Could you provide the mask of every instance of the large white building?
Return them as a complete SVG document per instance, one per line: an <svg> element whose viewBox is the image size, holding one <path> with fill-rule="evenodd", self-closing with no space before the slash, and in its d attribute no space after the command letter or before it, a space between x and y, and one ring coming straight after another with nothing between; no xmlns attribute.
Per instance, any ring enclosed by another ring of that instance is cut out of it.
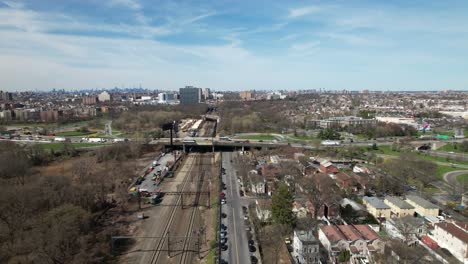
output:
<svg viewBox="0 0 468 264"><path fill-rule="evenodd" d="M307 231L300 231L294 230L293 247L293 255L298 264L311 264L320 263L319 241L315 238L311 230Z"/></svg>
<svg viewBox="0 0 468 264"><path fill-rule="evenodd" d="M98 96L99 103L100 102L112 101L111 100L111 96L108 92L104 91L105 92L101 92Z"/></svg>
<svg viewBox="0 0 468 264"><path fill-rule="evenodd" d="M468 263L468 222L456 222L450 223L445 222L434 224L433 239L437 242L440 247L445 248L451 253L459 260L463 263Z"/></svg>

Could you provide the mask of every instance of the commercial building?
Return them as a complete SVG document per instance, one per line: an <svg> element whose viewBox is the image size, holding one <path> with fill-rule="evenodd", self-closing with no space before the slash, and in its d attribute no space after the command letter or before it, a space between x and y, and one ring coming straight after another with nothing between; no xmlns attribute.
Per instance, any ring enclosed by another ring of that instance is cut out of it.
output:
<svg viewBox="0 0 468 264"><path fill-rule="evenodd" d="M97 103L97 97L95 96L83 96L82 99L82 103L85 105L93 105Z"/></svg>
<svg viewBox="0 0 468 264"><path fill-rule="evenodd" d="M349 127L368 126L372 126L377 124L377 120L375 119L365 119L360 117L350 116L345 116L343 117L332 117L328 119L322 120L309 121L309 125L313 125L318 126L322 128L338 128Z"/></svg>
<svg viewBox="0 0 468 264"><path fill-rule="evenodd" d="M450 223L444 222L434 224L433 239L437 242L440 247L445 248L451 253L459 260L463 263L468 263L468 222L458 222Z"/></svg>
<svg viewBox="0 0 468 264"><path fill-rule="evenodd" d="M418 196L412 195L407 195L406 198L406 202L413 206L415 208L415 212L419 215L424 217L431 216L437 217L439 214L439 208L435 205L424 199Z"/></svg>
<svg viewBox="0 0 468 264"><path fill-rule="evenodd" d="M397 217L412 216L414 215L415 209L414 207L402 199L398 197L392 196L386 196L384 200L385 204L387 204L391 209L391 216Z"/></svg>
<svg viewBox="0 0 468 264"><path fill-rule="evenodd" d="M320 259L319 242L314 236L312 231L294 230L293 247L293 255L298 263L303 264L311 264L320 263Z"/></svg>
<svg viewBox="0 0 468 264"><path fill-rule="evenodd" d="M250 91L243 91L239 93L239 95L242 101L243 100L254 100L254 93Z"/></svg>
<svg viewBox="0 0 468 264"><path fill-rule="evenodd" d="M202 94L202 89L191 86L186 86L185 88L181 88L179 89L180 97L180 103L184 105L197 104L201 102Z"/></svg>
<svg viewBox="0 0 468 264"><path fill-rule="evenodd" d="M98 96L99 103L100 102L106 102L111 101L111 95L107 92L105 91L101 93Z"/></svg>
<svg viewBox="0 0 468 264"><path fill-rule="evenodd" d="M372 215L378 219L381 218L390 218L391 212L391 208L380 199L375 197L369 197L365 196L364 198L363 196L363 203L366 207L368 212Z"/></svg>
<svg viewBox="0 0 468 264"><path fill-rule="evenodd" d="M12 101L13 99L13 94L9 92L6 92L0 91L0 101Z"/></svg>

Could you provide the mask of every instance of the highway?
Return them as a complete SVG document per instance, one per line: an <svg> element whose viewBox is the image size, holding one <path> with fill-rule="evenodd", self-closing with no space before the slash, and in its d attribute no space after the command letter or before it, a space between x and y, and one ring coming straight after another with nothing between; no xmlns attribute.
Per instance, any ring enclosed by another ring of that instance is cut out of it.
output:
<svg viewBox="0 0 468 264"><path fill-rule="evenodd" d="M222 165L226 172L223 176L223 181L226 185L226 190L224 190L228 202L224 205L222 205L222 212L226 214L227 218L222 219L222 223L227 226L227 233L228 241L227 239L228 251L222 251L222 259L226 260L228 263L243 264L250 263L250 254L248 248L248 240L245 228L240 194L239 193L239 184L237 180L236 172L231 162L234 154L230 152L223 152Z"/></svg>

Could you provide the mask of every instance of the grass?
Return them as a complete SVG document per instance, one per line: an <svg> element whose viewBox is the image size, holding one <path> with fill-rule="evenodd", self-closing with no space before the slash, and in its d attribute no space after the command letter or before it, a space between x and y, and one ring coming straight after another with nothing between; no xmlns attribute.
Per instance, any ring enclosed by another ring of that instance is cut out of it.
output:
<svg viewBox="0 0 468 264"><path fill-rule="evenodd" d="M467 152L462 152L459 147L455 148L455 147L457 143L454 144L450 143L448 144L447 144L443 146L436 150L440 151L451 152L461 153L465 153Z"/></svg>
<svg viewBox="0 0 468 264"><path fill-rule="evenodd" d="M51 150L56 151L63 150L65 145L64 143L41 143L41 147L42 146L44 150ZM76 149L91 147L101 146L105 146L107 144L93 143L69 143L70 145Z"/></svg>
<svg viewBox="0 0 468 264"><path fill-rule="evenodd" d="M261 134L259 135L248 135L237 137L238 139L255 140L273 140L277 139L273 136L269 134Z"/></svg>
<svg viewBox="0 0 468 264"><path fill-rule="evenodd" d="M455 159L449 159L442 157L438 157L421 154L418 154L418 157L421 159L436 162L454 163L458 164L467 165L468 165L468 161L466 161Z"/></svg>
<svg viewBox="0 0 468 264"><path fill-rule="evenodd" d="M392 150L392 146L381 146L377 145L378 149L379 150L371 150L371 152L378 154L382 154L395 156L399 156L401 152L399 151ZM366 146L366 150L368 149ZM371 147L373 146L368 146Z"/></svg>
<svg viewBox="0 0 468 264"><path fill-rule="evenodd" d="M460 170L460 168L453 167L449 166L442 165L438 165L437 168L436 172L436 176L439 180L443 181L443 175L448 172L458 170Z"/></svg>
<svg viewBox="0 0 468 264"><path fill-rule="evenodd" d="M457 177L457 181L464 184L468 184L468 173L466 174L458 175Z"/></svg>
<svg viewBox="0 0 468 264"><path fill-rule="evenodd" d="M93 134L95 132L89 132L73 131L69 131L65 132L57 133L57 136L62 136L66 137L75 136L81 136Z"/></svg>

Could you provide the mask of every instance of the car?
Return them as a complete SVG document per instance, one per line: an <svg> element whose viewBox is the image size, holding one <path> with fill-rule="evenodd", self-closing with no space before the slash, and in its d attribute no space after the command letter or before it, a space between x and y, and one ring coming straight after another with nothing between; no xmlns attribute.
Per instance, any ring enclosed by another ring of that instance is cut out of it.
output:
<svg viewBox="0 0 468 264"><path fill-rule="evenodd" d="M245 229L247 231L251 231L251 227L250 226L246 226Z"/></svg>
<svg viewBox="0 0 468 264"><path fill-rule="evenodd" d="M221 228L222 230L226 230L227 228L227 226L223 224L221 224Z"/></svg>
<svg viewBox="0 0 468 264"><path fill-rule="evenodd" d="M253 264L257 264L258 263L258 259L254 256L250 256L251 263Z"/></svg>
<svg viewBox="0 0 468 264"><path fill-rule="evenodd" d="M248 220L249 219L248 215L244 215L244 220Z"/></svg>
<svg viewBox="0 0 468 264"><path fill-rule="evenodd" d="M226 231L222 231L220 232L221 238L222 238L227 236L227 232Z"/></svg>
<svg viewBox="0 0 468 264"><path fill-rule="evenodd" d="M245 196L244 195L244 191L240 190L239 192L241 197Z"/></svg>
<svg viewBox="0 0 468 264"><path fill-rule="evenodd" d="M223 213L221 213L221 217L224 218L228 217L227 216L227 214Z"/></svg>
<svg viewBox="0 0 468 264"><path fill-rule="evenodd" d="M243 209L244 213L247 213L248 209L246 206L242 206L242 211Z"/></svg>
<svg viewBox="0 0 468 264"><path fill-rule="evenodd" d="M225 197L225 193L223 192L221 192L220 195L220 197Z"/></svg>
<svg viewBox="0 0 468 264"><path fill-rule="evenodd" d="M248 242L249 247L250 246L254 246L254 240L250 239Z"/></svg>
<svg viewBox="0 0 468 264"><path fill-rule="evenodd" d="M222 237L220 241L223 245L224 244L227 242L227 238L225 237L223 239Z"/></svg>
<svg viewBox="0 0 468 264"><path fill-rule="evenodd" d="M250 253L256 252L256 247L254 246L249 246L249 252L252 252Z"/></svg>
<svg viewBox="0 0 468 264"><path fill-rule="evenodd" d="M227 244L223 244L222 243L221 248L222 251L226 251L228 248Z"/></svg>
<svg viewBox="0 0 468 264"><path fill-rule="evenodd" d="M226 204L226 200L221 200L221 205L222 205Z"/></svg>
<svg viewBox="0 0 468 264"><path fill-rule="evenodd" d="M228 262L226 261L227 260L221 259L219 263L220 264L228 264Z"/></svg>

